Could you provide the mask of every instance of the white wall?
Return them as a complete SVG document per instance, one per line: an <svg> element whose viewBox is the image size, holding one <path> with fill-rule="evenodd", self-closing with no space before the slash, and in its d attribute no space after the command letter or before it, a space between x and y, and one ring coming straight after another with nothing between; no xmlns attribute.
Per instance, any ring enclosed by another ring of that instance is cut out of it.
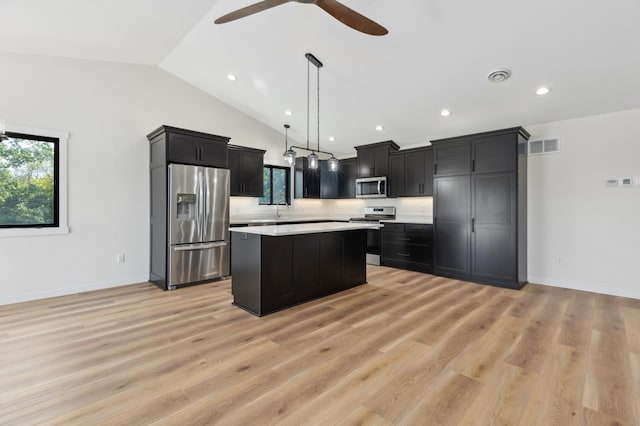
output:
<svg viewBox="0 0 640 426"><path fill-rule="evenodd" d="M148 173L148 142L145 135L163 124L229 136L234 144L281 150L282 135L161 70L154 67L54 58L0 54L0 114L9 124L36 128L65 130L70 132L68 160L68 204L70 233L65 235L0 238L0 304L144 281L148 280L148 202L149 196ZM115 260L116 253L126 253L126 262L118 265Z"/></svg>
<svg viewBox="0 0 640 426"><path fill-rule="evenodd" d="M0 54L0 115L13 125L69 131L69 235L0 238L0 304L143 281L148 277L148 143L145 136L163 123L232 137L232 143L268 149L266 162L280 165L284 136L157 68L87 61ZM534 282L640 298L640 287L635 269L640 253L640 187L607 189L604 185L605 178L640 175L640 143L635 124L640 122L640 109L618 113L526 127L534 139L558 137L561 153L529 158L529 279ZM380 204L379 200L342 200L334 201L303 200L295 202L293 210L305 214L323 214L358 215L365 205ZM384 205L395 205L401 215L431 215L431 198L384 200ZM249 213L269 211L257 206L257 199L234 199L231 213ZM115 263L115 253L126 253L125 264Z"/></svg>
<svg viewBox="0 0 640 426"><path fill-rule="evenodd" d="M640 177L640 137L637 130L640 119L640 109L526 127L532 134L531 140L560 138L560 153L529 157L528 190L528 261L530 282L640 298L640 279L637 274L640 260L640 186L626 187L605 187L605 179L627 176Z"/></svg>

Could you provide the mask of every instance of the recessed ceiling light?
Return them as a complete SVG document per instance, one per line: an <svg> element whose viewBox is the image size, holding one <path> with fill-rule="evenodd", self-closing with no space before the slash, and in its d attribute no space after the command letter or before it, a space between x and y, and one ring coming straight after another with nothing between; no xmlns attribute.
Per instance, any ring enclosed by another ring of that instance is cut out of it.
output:
<svg viewBox="0 0 640 426"><path fill-rule="evenodd" d="M335 137L332 136L327 139L332 142L336 141L335 140Z"/></svg>
<svg viewBox="0 0 640 426"><path fill-rule="evenodd" d="M384 129L385 128L381 125L377 125L375 129L378 131L383 131Z"/></svg>
<svg viewBox="0 0 640 426"><path fill-rule="evenodd" d="M540 96L548 94L551 90L550 88L546 87L543 86L543 87L538 88L535 93Z"/></svg>
<svg viewBox="0 0 640 426"><path fill-rule="evenodd" d="M504 68L500 69L497 69L490 72L487 78L490 82L497 83L503 82L510 78L511 74L511 70Z"/></svg>
<svg viewBox="0 0 640 426"><path fill-rule="evenodd" d="M290 116L292 116L292 111L288 110L286 110L285 113L285 115Z"/></svg>
<svg viewBox="0 0 640 426"><path fill-rule="evenodd" d="M447 109L443 109L440 114L442 115L440 116L447 117L451 115L451 111Z"/></svg>
<svg viewBox="0 0 640 426"><path fill-rule="evenodd" d="M232 81L236 81L237 79L237 78L233 73L232 75L231 73L227 75L227 78Z"/></svg>

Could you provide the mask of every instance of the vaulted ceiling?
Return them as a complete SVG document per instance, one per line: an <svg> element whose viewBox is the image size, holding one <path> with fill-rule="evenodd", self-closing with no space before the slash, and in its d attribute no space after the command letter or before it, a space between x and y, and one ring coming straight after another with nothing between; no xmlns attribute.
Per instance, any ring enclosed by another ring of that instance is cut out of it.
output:
<svg viewBox="0 0 640 426"><path fill-rule="evenodd" d="M640 107L639 1L633 0L598 1L594 0L533 1L487 0L482 2L447 0L341 0L345 4L388 28L389 34L382 37L368 36L345 26L314 5L292 2L227 24L215 25L214 19L231 11L252 4L255 0L84 0L7 0L0 3L0 51L152 65L156 65L281 132L285 123L291 124L291 137L304 142L307 132L307 62L303 54L310 51L326 65L320 70L320 148L344 154L353 153L353 146L391 139L403 147L423 144L432 139L513 126L547 122ZM510 68L513 77L500 84L488 82L487 74L497 68ZM316 140L315 71L312 67L311 140ZM538 96L534 93L540 85L552 88L548 95ZM449 117L440 116L442 108L452 111ZM227 80L229 72L238 76L236 81Z"/></svg>

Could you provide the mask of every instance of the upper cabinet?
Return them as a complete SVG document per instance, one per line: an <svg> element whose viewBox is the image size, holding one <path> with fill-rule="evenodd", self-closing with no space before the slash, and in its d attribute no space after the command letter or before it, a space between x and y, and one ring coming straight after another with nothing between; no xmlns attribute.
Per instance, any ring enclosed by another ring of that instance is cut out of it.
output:
<svg viewBox="0 0 640 426"><path fill-rule="evenodd" d="M228 146L228 166L230 170L230 196L263 197L263 178L264 156L266 151L262 150L232 145Z"/></svg>
<svg viewBox="0 0 640 426"><path fill-rule="evenodd" d="M390 197L408 197L429 196L433 196L433 151L431 147L427 147L391 153L389 157L389 193Z"/></svg>
<svg viewBox="0 0 640 426"><path fill-rule="evenodd" d="M446 140L440 141L434 141L436 146L434 152L434 176L438 177L445 176L451 176L470 173L482 173L516 171L518 166L518 144L513 142L513 134L496 134L484 133L476 136L448 139L442 144Z"/></svg>
<svg viewBox="0 0 640 426"><path fill-rule="evenodd" d="M388 176L389 170L389 153L399 150L399 146L394 141L387 141L354 147L357 151L357 178Z"/></svg>
<svg viewBox="0 0 640 426"><path fill-rule="evenodd" d="M338 198L346 199L351 198L355 198L355 194L356 186L355 182L357 175L357 158L350 158L348 159L342 159L339 161L338 178Z"/></svg>
<svg viewBox="0 0 640 426"><path fill-rule="evenodd" d="M158 161L162 162L186 164L225 168L228 166L227 151L227 145L230 138L216 135L167 126L160 127L147 136L152 143L152 153L151 164Z"/></svg>
<svg viewBox="0 0 640 426"><path fill-rule="evenodd" d="M319 160L319 167L316 169L310 169L307 157L299 157L295 159L294 178L294 198L334 199L339 198L340 192L340 177L339 172L329 170L328 160ZM342 161L340 161L339 170L344 166ZM355 181L353 184L355 193Z"/></svg>

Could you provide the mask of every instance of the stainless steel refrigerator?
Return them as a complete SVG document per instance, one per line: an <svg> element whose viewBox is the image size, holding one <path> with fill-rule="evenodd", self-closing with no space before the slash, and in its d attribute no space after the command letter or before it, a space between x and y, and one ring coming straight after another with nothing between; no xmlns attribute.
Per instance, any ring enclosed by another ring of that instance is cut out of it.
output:
<svg viewBox="0 0 640 426"><path fill-rule="evenodd" d="M225 169L177 164L169 164L168 169L168 193L167 212L168 218L167 289L173 289L177 286L228 276L230 271L229 217L230 177L229 170Z"/></svg>

